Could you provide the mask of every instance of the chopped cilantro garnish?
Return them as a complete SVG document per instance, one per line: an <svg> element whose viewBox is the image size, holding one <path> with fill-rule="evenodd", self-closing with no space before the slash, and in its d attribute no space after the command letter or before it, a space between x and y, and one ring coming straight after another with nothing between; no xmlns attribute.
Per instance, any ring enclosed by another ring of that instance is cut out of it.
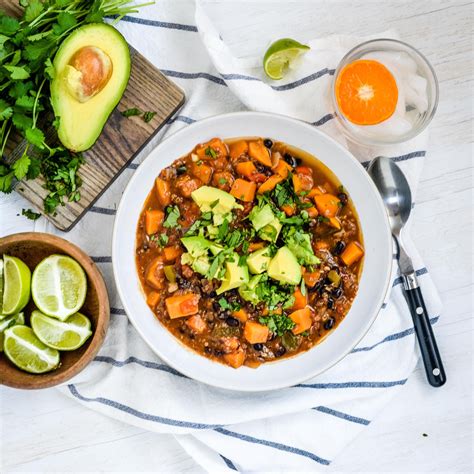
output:
<svg viewBox="0 0 474 474"><path fill-rule="evenodd" d="M166 209L166 218L163 224L163 227L168 228L179 228L178 220L180 216L180 212L178 206L174 205L175 206L168 206Z"/></svg>
<svg viewBox="0 0 474 474"><path fill-rule="evenodd" d="M271 332L278 335L278 336L282 336L285 332L290 330L294 328L295 324L289 317L283 314L279 314L273 313L266 317L259 317L259 323L267 325Z"/></svg>
<svg viewBox="0 0 474 474"><path fill-rule="evenodd" d="M156 112L149 111L145 111L147 112L144 112L142 117L145 122L147 123L151 121L156 114Z"/></svg>
<svg viewBox="0 0 474 474"><path fill-rule="evenodd" d="M121 112L121 115L128 118L128 117L137 116L142 114L142 111L138 108L130 108Z"/></svg>
<svg viewBox="0 0 474 474"><path fill-rule="evenodd" d="M209 156L214 159L218 156L216 152L212 147L208 146L205 150L205 154L208 156Z"/></svg>
<svg viewBox="0 0 474 474"><path fill-rule="evenodd" d="M30 209L22 209L22 215L26 217L31 220L37 220L42 215L39 213L37 213Z"/></svg>
<svg viewBox="0 0 474 474"><path fill-rule="evenodd" d="M235 302L231 302L227 301L224 297L221 297L218 301L219 305L224 309L234 311L238 311L241 309L241 305L239 303Z"/></svg>
<svg viewBox="0 0 474 474"><path fill-rule="evenodd" d="M223 185L227 184L227 180L224 178L219 178L218 183L219 185Z"/></svg>

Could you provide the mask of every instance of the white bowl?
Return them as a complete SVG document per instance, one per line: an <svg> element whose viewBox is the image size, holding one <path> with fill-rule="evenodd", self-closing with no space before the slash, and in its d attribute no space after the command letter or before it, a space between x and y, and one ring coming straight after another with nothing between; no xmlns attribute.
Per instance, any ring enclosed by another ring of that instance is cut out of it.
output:
<svg viewBox="0 0 474 474"><path fill-rule="evenodd" d="M119 294L129 319L152 350L168 364L187 376L213 386L240 391L262 391L292 386L322 373L349 353L366 333L377 316L389 286L392 257L392 245L387 216L377 189L359 162L345 149L332 139L308 124L282 116L264 113L242 112L212 117L195 123L179 131L158 145L135 172L124 192L116 216L113 237L112 258L115 278ZM161 170L194 148L198 144L217 136L223 138L250 136L268 137L297 147L315 156L333 171L347 190L359 215L364 240L365 258L358 293L349 312L336 329L321 343L308 351L283 360L264 364L256 369L244 367L234 369L199 355L178 341L157 319L147 305L136 270L135 257L136 242L135 238L137 222L145 200Z"/></svg>

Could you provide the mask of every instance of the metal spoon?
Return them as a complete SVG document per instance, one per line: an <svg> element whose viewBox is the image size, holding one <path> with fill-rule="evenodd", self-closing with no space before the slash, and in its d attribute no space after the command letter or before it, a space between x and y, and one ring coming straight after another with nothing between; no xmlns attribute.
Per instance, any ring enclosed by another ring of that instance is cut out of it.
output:
<svg viewBox="0 0 474 474"><path fill-rule="evenodd" d="M409 218L412 206L411 192L406 178L396 163L385 157L377 157L371 163L368 170L381 195L388 213L392 234L398 243L399 251L399 265L406 297L414 323L415 330L420 347L428 381L433 387L441 387L446 381L446 376L431 325L411 259L407 253L403 242L404 226Z"/></svg>

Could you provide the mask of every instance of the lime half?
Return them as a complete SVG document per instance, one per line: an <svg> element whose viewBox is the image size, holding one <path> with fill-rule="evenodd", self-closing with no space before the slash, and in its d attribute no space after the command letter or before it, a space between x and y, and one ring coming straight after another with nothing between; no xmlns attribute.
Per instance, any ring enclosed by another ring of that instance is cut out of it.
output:
<svg viewBox="0 0 474 474"><path fill-rule="evenodd" d="M31 327L38 338L46 345L57 350L68 351L74 350L82 346L92 333L91 328L91 324L88 318L80 313L76 313L69 317L64 321L59 321L56 319L47 316L38 311L33 311L31 318Z"/></svg>
<svg viewBox="0 0 474 474"><path fill-rule="evenodd" d="M0 315L0 352L3 352L4 333L5 330L15 325L23 325L25 321L23 312L17 314L5 316L6 315Z"/></svg>
<svg viewBox="0 0 474 474"><path fill-rule="evenodd" d="M31 373L37 374L47 372L58 367L60 360L60 356L58 351L48 347L41 342L35 335L32 329L26 326L20 325L16 325L6 330L4 334L4 352L11 362L21 369Z"/></svg>
<svg viewBox="0 0 474 474"><path fill-rule="evenodd" d="M265 54L263 61L264 71L271 79L277 80L282 79L293 61L306 51L310 49L310 47L302 44L290 38L284 38L276 41L270 45Z"/></svg>
<svg viewBox="0 0 474 474"><path fill-rule="evenodd" d="M4 264L3 259L0 259L0 315L2 314L3 308L3 301L4 283ZM0 317L1 319L1 315Z"/></svg>
<svg viewBox="0 0 474 474"><path fill-rule="evenodd" d="M54 317L63 321L76 312L82 307L86 296L87 288L87 282L85 273L81 266L73 259L67 256L61 255L51 255L42 261L36 268L33 273L32 284L32 294L34 302L40 311L46 315Z"/></svg>
<svg viewBox="0 0 474 474"><path fill-rule="evenodd" d="M3 260L3 295L2 314L8 315L17 313L27 305L30 297L31 272L25 263L18 258L4 255Z"/></svg>

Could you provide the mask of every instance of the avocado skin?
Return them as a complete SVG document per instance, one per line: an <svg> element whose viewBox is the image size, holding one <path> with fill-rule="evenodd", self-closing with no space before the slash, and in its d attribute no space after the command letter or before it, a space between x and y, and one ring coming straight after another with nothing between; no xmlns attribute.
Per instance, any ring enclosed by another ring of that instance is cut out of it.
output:
<svg viewBox="0 0 474 474"><path fill-rule="evenodd" d="M131 60L128 45L122 35L113 27L107 24L99 23L91 23L78 28L71 33L62 43L56 54L53 63L55 70L55 76L51 83L50 91L52 104L55 116L59 117L58 138L66 148L76 152L84 151L90 148L99 137L108 118L120 101L128 83L131 70ZM113 68L111 77L101 91L84 103L80 103L69 93L63 76L64 68L69 62L75 52L85 46L95 46L103 50L111 59Z"/></svg>

